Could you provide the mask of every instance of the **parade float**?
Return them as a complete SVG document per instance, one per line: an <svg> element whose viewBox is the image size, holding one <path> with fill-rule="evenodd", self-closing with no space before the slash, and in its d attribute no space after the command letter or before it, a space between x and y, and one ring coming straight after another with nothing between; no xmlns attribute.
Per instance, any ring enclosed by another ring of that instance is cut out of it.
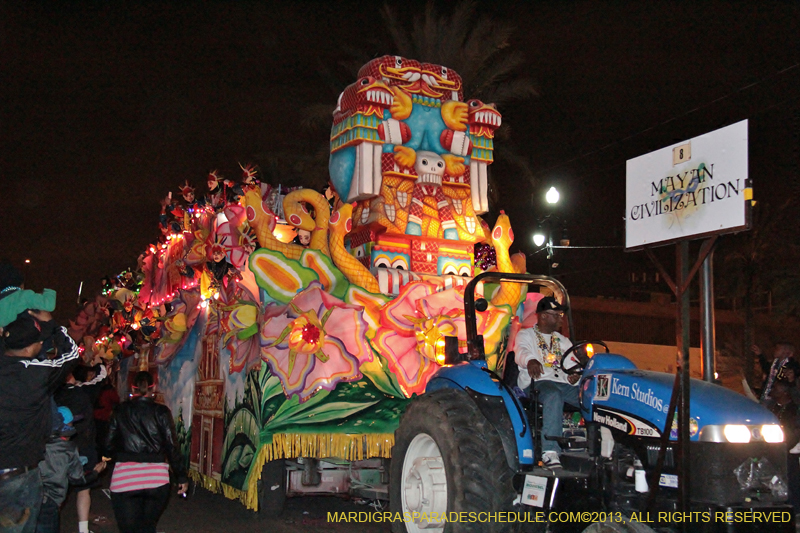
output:
<svg viewBox="0 0 800 533"><path fill-rule="evenodd" d="M160 238L139 257L137 267L107 282L103 296L85 306L70 332L92 351L120 361L119 385L124 394L131 375L144 368L155 371L160 397L175 415L178 436L195 482L255 509L259 507L259 480L267 465L290 466L280 488L291 494L345 492L357 486L378 490L400 418L411 397L424 394L427 382L444 360L444 336L458 336L464 350L463 286L482 269L495 268L504 272L525 272L524 254L508 255L513 236L508 217L501 212L492 230L478 216L487 212L487 168L493 159L493 137L502 120L494 105L464 98L460 76L447 67L386 55L363 65L356 81L342 92L335 109L330 139L330 190L327 195L311 189L285 190L278 185L260 182L255 171L247 166L240 184L210 173L207 194L197 198L188 183L180 188L182 202L169 196L161 203ZM490 304L477 318L490 369L501 359L524 294L518 283L482 288ZM300 231L311 234L307 246L291 241ZM319 460L335 466L320 478ZM363 465L361 478L351 465Z"/></svg>

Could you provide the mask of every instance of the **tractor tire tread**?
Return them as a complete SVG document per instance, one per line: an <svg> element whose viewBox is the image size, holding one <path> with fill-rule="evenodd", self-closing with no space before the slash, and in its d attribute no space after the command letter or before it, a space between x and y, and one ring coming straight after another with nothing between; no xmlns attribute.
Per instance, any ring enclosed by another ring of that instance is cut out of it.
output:
<svg viewBox="0 0 800 533"><path fill-rule="evenodd" d="M463 391L452 389L441 389L420 397L409 406L395 435L395 448L402 452L403 456L394 455L392 475L401 476L403 457L409 443L420 432L428 433L438 443L448 476L448 499L455 494L455 499L448 502L448 512L514 512L512 503L516 495L512 483L513 473L507 464L501 441L495 429L485 418L469 396ZM450 533L476 532L499 533L513 530L514 524L492 521L488 522L448 522L443 531ZM402 512L399 487L391 496L392 511ZM393 523L393 531L403 533L405 529L402 524ZM438 442L443 438L450 442Z"/></svg>

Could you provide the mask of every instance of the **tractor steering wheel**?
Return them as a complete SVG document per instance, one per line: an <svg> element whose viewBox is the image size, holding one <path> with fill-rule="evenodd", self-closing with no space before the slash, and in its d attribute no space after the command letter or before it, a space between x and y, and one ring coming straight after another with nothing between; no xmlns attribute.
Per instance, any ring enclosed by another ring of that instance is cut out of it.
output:
<svg viewBox="0 0 800 533"><path fill-rule="evenodd" d="M585 349L589 346L599 345L605 347L605 353L609 353L609 348L603 341L579 341L563 353L559 365L564 372L569 375L582 374L594 352L592 348L591 354L587 353L590 350Z"/></svg>

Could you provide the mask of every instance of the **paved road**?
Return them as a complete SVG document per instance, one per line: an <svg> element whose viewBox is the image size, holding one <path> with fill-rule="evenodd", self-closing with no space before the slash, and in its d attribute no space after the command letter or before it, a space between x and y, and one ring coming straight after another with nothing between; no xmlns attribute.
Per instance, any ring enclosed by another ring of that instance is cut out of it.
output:
<svg viewBox="0 0 800 533"><path fill-rule="evenodd" d="M158 531L168 533L207 533L232 531L238 533L321 533L340 532L389 533L390 528L388 524L328 522L327 513L374 512L372 507L335 497L309 497L289 499L283 515L275 519L263 520L255 513L244 508L239 502L228 500L223 496L198 488L193 496L185 500L173 496L159 524ZM95 533L108 533L117 532L110 501L100 489L94 489L93 494L91 530ZM78 532L74 495L71 495L62 513L61 532ZM796 531L800 533L800 523ZM101 517L99 521L93 519Z"/></svg>
<svg viewBox="0 0 800 533"><path fill-rule="evenodd" d="M205 533L234 531L238 533L264 532L277 533L311 533L348 532L387 533L391 530L387 524L365 523L334 523L327 520L327 512L358 512L373 511L372 507L335 497L310 497L289 499L283 515L278 518L268 520L260 519L257 514L244 508L238 501L230 501L220 494L213 494L199 487L193 495L185 500L173 496L159 524L158 531L168 533ZM95 533L108 533L117 532L110 500L98 488L92 491L92 520L89 528ZM70 497L62 513L61 532L78 532L74 495Z"/></svg>

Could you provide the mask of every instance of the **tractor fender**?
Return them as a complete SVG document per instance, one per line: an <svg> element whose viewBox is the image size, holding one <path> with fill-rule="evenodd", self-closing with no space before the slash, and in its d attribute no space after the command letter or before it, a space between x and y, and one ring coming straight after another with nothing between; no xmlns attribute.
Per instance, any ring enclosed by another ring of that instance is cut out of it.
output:
<svg viewBox="0 0 800 533"><path fill-rule="evenodd" d="M509 467L516 471L523 465L530 466L534 465L532 430L523 407L506 386L492 373L488 371L485 361L475 360L441 368L431 379L426 388L426 394L440 389L453 388L464 390L495 429L500 437Z"/></svg>
<svg viewBox="0 0 800 533"><path fill-rule="evenodd" d="M501 440L505 454L508 466L514 471L518 471L520 466L520 460L511 420L505 399L500 396L491 396L478 393L468 388L466 391L487 420L496 430Z"/></svg>

